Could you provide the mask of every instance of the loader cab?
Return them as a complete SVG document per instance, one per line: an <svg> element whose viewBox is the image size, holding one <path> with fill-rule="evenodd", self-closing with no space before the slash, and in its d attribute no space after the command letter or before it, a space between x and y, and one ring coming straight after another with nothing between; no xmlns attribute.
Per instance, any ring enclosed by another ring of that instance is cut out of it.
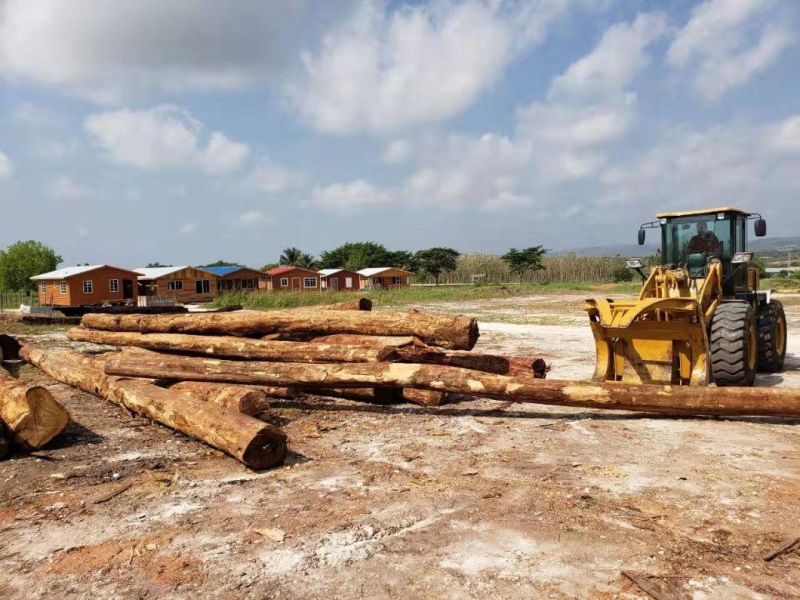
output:
<svg viewBox="0 0 800 600"><path fill-rule="evenodd" d="M747 252L747 220L755 220L755 236L766 235L766 224L760 215L747 213L739 209L724 207L712 209L657 214L658 221L643 225L639 234L640 244L644 241L645 229L660 227L662 263L669 268L685 267L692 279L705 277L709 262L716 259L722 263L723 281L723 294L727 297L753 290L752 282L748 282L748 265L753 255Z"/></svg>

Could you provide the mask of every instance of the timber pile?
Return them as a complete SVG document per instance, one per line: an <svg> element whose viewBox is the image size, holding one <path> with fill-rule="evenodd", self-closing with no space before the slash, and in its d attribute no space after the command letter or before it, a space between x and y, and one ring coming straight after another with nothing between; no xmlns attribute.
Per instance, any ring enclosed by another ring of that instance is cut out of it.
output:
<svg viewBox="0 0 800 600"><path fill-rule="evenodd" d="M399 313L371 312L371 300L361 299L333 305L269 312L246 311L224 314L156 315L86 315L79 326L68 333L70 340L154 351L167 354L137 354L135 359L123 353L125 360L140 361L150 367L171 356L212 357L229 361L257 361L261 364L323 365L324 370L334 370L357 364L388 365L395 363L413 363L461 367L465 370L515 376L523 379L544 378L547 364L540 358L510 357L470 352L478 337L477 321L468 317L431 315L415 311ZM280 384L254 383L243 378L241 383L270 386L266 395L283 397L292 393L324 393L331 396L378 403L411 402L426 406L437 406L445 400L448 391L393 384L323 386L305 378L300 367L297 378L287 377ZM198 380L192 377L166 377L154 372L146 377L185 381ZM111 357L110 363L121 357Z"/></svg>

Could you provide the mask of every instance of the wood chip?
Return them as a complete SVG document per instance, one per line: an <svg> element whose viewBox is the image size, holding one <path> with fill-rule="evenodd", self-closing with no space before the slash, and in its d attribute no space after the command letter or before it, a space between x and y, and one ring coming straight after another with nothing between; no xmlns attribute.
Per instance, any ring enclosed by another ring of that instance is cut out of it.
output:
<svg viewBox="0 0 800 600"><path fill-rule="evenodd" d="M285 532L279 529L273 528L263 528L259 529L254 529L254 531L269 540L280 543L284 541L285 537Z"/></svg>
<svg viewBox="0 0 800 600"><path fill-rule="evenodd" d="M106 502L129 489L134 484L131 482L127 482L117 487L113 490L97 499L92 503L97 504Z"/></svg>

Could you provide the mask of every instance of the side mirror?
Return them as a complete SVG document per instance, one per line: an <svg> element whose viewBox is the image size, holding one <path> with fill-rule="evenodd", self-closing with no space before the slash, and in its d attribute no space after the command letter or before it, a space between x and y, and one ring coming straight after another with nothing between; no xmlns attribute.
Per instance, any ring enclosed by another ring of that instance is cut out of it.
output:
<svg viewBox="0 0 800 600"><path fill-rule="evenodd" d="M645 243L645 239L646 233L644 229L640 229L639 231L638 229L638 244L640 245L644 245Z"/></svg>
<svg viewBox="0 0 800 600"><path fill-rule="evenodd" d="M754 231L756 237L764 237L767 232L767 226L766 221L762 218L758 218L754 223Z"/></svg>

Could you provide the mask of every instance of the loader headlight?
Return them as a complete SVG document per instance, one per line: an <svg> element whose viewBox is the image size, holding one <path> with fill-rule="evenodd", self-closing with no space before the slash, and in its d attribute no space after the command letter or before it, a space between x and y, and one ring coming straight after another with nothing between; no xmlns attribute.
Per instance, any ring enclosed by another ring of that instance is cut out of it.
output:
<svg viewBox="0 0 800 600"><path fill-rule="evenodd" d="M753 257L753 252L739 252L735 253L732 259L732 264L747 264L751 262Z"/></svg>

